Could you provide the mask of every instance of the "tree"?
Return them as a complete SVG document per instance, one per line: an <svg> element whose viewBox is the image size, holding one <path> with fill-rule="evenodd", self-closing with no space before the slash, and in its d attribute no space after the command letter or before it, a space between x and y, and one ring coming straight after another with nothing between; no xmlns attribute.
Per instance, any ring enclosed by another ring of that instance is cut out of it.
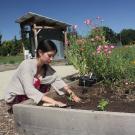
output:
<svg viewBox="0 0 135 135"><path fill-rule="evenodd" d="M22 48L21 41L16 39L16 35L15 38L13 40L3 41L2 45L0 47L0 55L2 56L15 55L19 54L23 51Z"/></svg>
<svg viewBox="0 0 135 135"><path fill-rule="evenodd" d="M2 34L0 34L0 47L2 44Z"/></svg>
<svg viewBox="0 0 135 135"><path fill-rule="evenodd" d="M135 41L135 30L131 29L124 29L117 35L119 36L121 40L123 45L129 45Z"/></svg>
<svg viewBox="0 0 135 135"><path fill-rule="evenodd" d="M12 46L12 49L10 54L12 55L16 55L22 52L22 48L21 44L19 40L17 40L16 35L12 41L13 42Z"/></svg>
<svg viewBox="0 0 135 135"><path fill-rule="evenodd" d="M105 36L105 40L109 42L110 43L117 43L118 42L117 33L114 32L111 28L107 27L104 26L103 29L105 35L103 36Z"/></svg>

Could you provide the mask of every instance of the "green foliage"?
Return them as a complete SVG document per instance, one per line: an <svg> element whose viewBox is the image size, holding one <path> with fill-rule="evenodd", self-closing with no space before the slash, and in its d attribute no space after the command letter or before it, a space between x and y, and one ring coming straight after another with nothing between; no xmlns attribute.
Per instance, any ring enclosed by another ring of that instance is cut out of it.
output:
<svg viewBox="0 0 135 135"><path fill-rule="evenodd" d="M117 43L118 42L117 35L113 30L108 27L105 27L104 25L103 29L106 42L107 41L110 43Z"/></svg>
<svg viewBox="0 0 135 135"><path fill-rule="evenodd" d="M31 53L32 48L31 50L31 46L28 38L26 39L24 39L23 42L25 50L29 50Z"/></svg>
<svg viewBox="0 0 135 135"><path fill-rule="evenodd" d="M1 46L0 49L0 56L7 56L8 52L8 48L4 47L6 46Z"/></svg>
<svg viewBox="0 0 135 135"><path fill-rule="evenodd" d="M101 99L99 102L98 106L96 107L101 111L105 111L106 108L109 103L106 99Z"/></svg>
<svg viewBox="0 0 135 135"><path fill-rule="evenodd" d="M135 81L135 47L116 47L110 43L115 42L116 38L115 34L112 30L107 27L99 27L99 26L92 29L91 28L90 35L86 37L88 38L76 38L76 36L70 36L69 39L70 45L67 49L66 55L69 62L69 63L73 64L76 69L78 69L79 73L82 75L88 74L91 72L95 74L98 79L102 81L102 83L113 86L116 84L121 84L119 83L126 80L129 82L133 81L134 83ZM87 24L89 25L94 24L89 20L87 20ZM107 41L105 37L109 38L108 39ZM115 36L114 40L113 36ZM108 36L105 35L107 34ZM110 39L112 38L113 40Z"/></svg>
<svg viewBox="0 0 135 135"><path fill-rule="evenodd" d="M2 43L2 34L0 34L0 47Z"/></svg>
<svg viewBox="0 0 135 135"><path fill-rule="evenodd" d="M16 37L14 40L4 41L0 47L0 56L8 56L13 55L11 56L19 54L23 51L22 48L21 41L16 39Z"/></svg>
<svg viewBox="0 0 135 135"><path fill-rule="evenodd" d="M92 29L90 33L89 37L91 40L94 46L96 47L103 44L107 43L105 37L105 30L104 32L103 27L97 27L93 29Z"/></svg>
<svg viewBox="0 0 135 135"><path fill-rule="evenodd" d="M0 64L10 64L19 63L17 64L21 63L21 62L24 58L23 54L15 56L7 56L3 57L5 56L0 56Z"/></svg>
<svg viewBox="0 0 135 135"><path fill-rule="evenodd" d="M14 60L10 60L9 63L11 64L15 64L15 61Z"/></svg>
<svg viewBox="0 0 135 135"><path fill-rule="evenodd" d="M70 95L66 97L68 98L67 99L70 101L72 101L72 96Z"/></svg>
<svg viewBox="0 0 135 135"><path fill-rule="evenodd" d="M91 71L95 73L98 78L101 78L104 83L111 84L115 83L117 80L118 82L125 79L131 80L134 80L135 76L134 71L135 67L132 63L131 65L131 60L132 62L134 58L135 60L135 52L134 54L135 48L114 48L111 53L107 55L103 52L93 55L90 56L89 62L91 63L90 66Z"/></svg>
<svg viewBox="0 0 135 135"><path fill-rule="evenodd" d="M75 68L79 71L80 75L84 75L88 73L89 73L89 67L88 63L89 65L88 59L89 61L89 55L92 51L93 49L94 51L94 46L92 46L91 41L89 39L85 39L84 41L84 39L78 40L76 37L72 36L69 38L70 44L70 45L67 49L66 53L66 57L69 63L74 65ZM79 43L80 42L82 43Z"/></svg>
<svg viewBox="0 0 135 135"><path fill-rule="evenodd" d="M124 29L119 33L119 37L121 40L123 45L128 45L132 43L134 40L135 42L135 30L131 29Z"/></svg>
<svg viewBox="0 0 135 135"><path fill-rule="evenodd" d="M79 71L80 75L90 74L88 73L91 71L90 66L91 63L89 61L91 53L92 55L96 49L98 45L101 45L106 43L104 35L104 32L102 27L95 27L95 28L91 30L90 35L86 38L82 38L78 39L76 36L72 35L70 35L68 41L69 39L70 45L67 49L66 55L67 59L69 62L69 63L73 64L75 68ZM89 24L92 21L88 20L87 20Z"/></svg>

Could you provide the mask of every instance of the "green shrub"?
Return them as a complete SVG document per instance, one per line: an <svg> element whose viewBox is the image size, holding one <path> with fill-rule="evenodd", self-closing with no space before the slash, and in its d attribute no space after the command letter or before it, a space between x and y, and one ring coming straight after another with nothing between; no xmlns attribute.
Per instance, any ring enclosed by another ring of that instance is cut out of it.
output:
<svg viewBox="0 0 135 135"><path fill-rule="evenodd" d="M8 62L11 64L14 64L15 62L16 61L12 60Z"/></svg>
<svg viewBox="0 0 135 135"><path fill-rule="evenodd" d="M16 64L14 63L18 64L21 63L21 62L24 58L23 54L15 56L0 56L0 64Z"/></svg>
<svg viewBox="0 0 135 135"><path fill-rule="evenodd" d="M133 81L135 77L134 78L135 74L134 72L135 67L132 63L131 61L133 58L134 52L132 51L126 51L126 53L123 52L123 48L114 48L111 53L107 55L103 52L99 53L95 53L95 55L91 55L89 61L92 64L88 64L90 65L90 70L95 73L98 78L103 78L101 79L105 82L103 83L113 83L117 81L125 80L126 79L131 80ZM131 57L132 55L132 59Z"/></svg>
<svg viewBox="0 0 135 135"><path fill-rule="evenodd" d="M70 38L70 45L67 49L66 53L66 57L69 63L69 64L73 64L75 68L79 71L80 75L84 75L89 73L89 59L90 55L89 55L92 51L93 53L94 47L94 45L93 47L89 39L85 39L85 40L83 39L79 40L83 43L79 44L78 41L79 41L76 37L72 36Z"/></svg>
<svg viewBox="0 0 135 135"><path fill-rule="evenodd" d="M95 74L98 79L102 80L103 84L111 85L120 84L118 83L127 80L125 81L131 82L131 81L135 82L135 47L117 47L111 44L107 41L105 40L104 35L103 29L99 27L94 28L90 33L92 34L84 38L78 38L74 35L70 36L69 37L70 46L67 47L66 54L67 59L69 63L74 65L75 68L79 71L80 75L84 75L92 73L91 72ZM88 24L92 21L88 20L87 20Z"/></svg>

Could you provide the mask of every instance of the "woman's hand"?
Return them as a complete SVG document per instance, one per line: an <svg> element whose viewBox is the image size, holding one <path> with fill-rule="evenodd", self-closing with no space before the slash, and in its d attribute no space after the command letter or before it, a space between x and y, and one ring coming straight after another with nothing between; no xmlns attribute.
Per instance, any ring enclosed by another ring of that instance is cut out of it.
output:
<svg viewBox="0 0 135 135"><path fill-rule="evenodd" d="M66 107L67 105L59 101L55 101L55 106L60 107Z"/></svg>
<svg viewBox="0 0 135 135"><path fill-rule="evenodd" d="M44 95L42 99L43 103L44 102L43 106L53 106L62 107L66 107L67 105L59 101L57 101L45 95Z"/></svg>
<svg viewBox="0 0 135 135"><path fill-rule="evenodd" d="M71 96L71 100L78 103L79 102L82 100L72 92L70 95Z"/></svg>
<svg viewBox="0 0 135 135"><path fill-rule="evenodd" d="M68 87L68 85L64 87L65 91L69 94L71 100L78 103L79 101L80 103L81 99Z"/></svg>
<svg viewBox="0 0 135 135"><path fill-rule="evenodd" d="M56 101L55 103L43 103L43 106L48 107L62 107L60 108L65 107L67 106L67 105L61 102Z"/></svg>

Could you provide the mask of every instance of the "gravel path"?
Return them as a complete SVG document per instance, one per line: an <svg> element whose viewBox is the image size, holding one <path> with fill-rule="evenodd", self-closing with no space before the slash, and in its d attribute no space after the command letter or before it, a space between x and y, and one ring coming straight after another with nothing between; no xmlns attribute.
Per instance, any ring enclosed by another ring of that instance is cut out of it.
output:
<svg viewBox="0 0 135 135"><path fill-rule="evenodd" d="M0 64L0 72L8 71L9 70L13 70L17 68L19 64Z"/></svg>
<svg viewBox="0 0 135 135"><path fill-rule="evenodd" d="M16 133L14 121L13 116L13 114L10 114L6 111L8 110L8 106L6 104L4 100L0 100L0 135L20 135Z"/></svg>

